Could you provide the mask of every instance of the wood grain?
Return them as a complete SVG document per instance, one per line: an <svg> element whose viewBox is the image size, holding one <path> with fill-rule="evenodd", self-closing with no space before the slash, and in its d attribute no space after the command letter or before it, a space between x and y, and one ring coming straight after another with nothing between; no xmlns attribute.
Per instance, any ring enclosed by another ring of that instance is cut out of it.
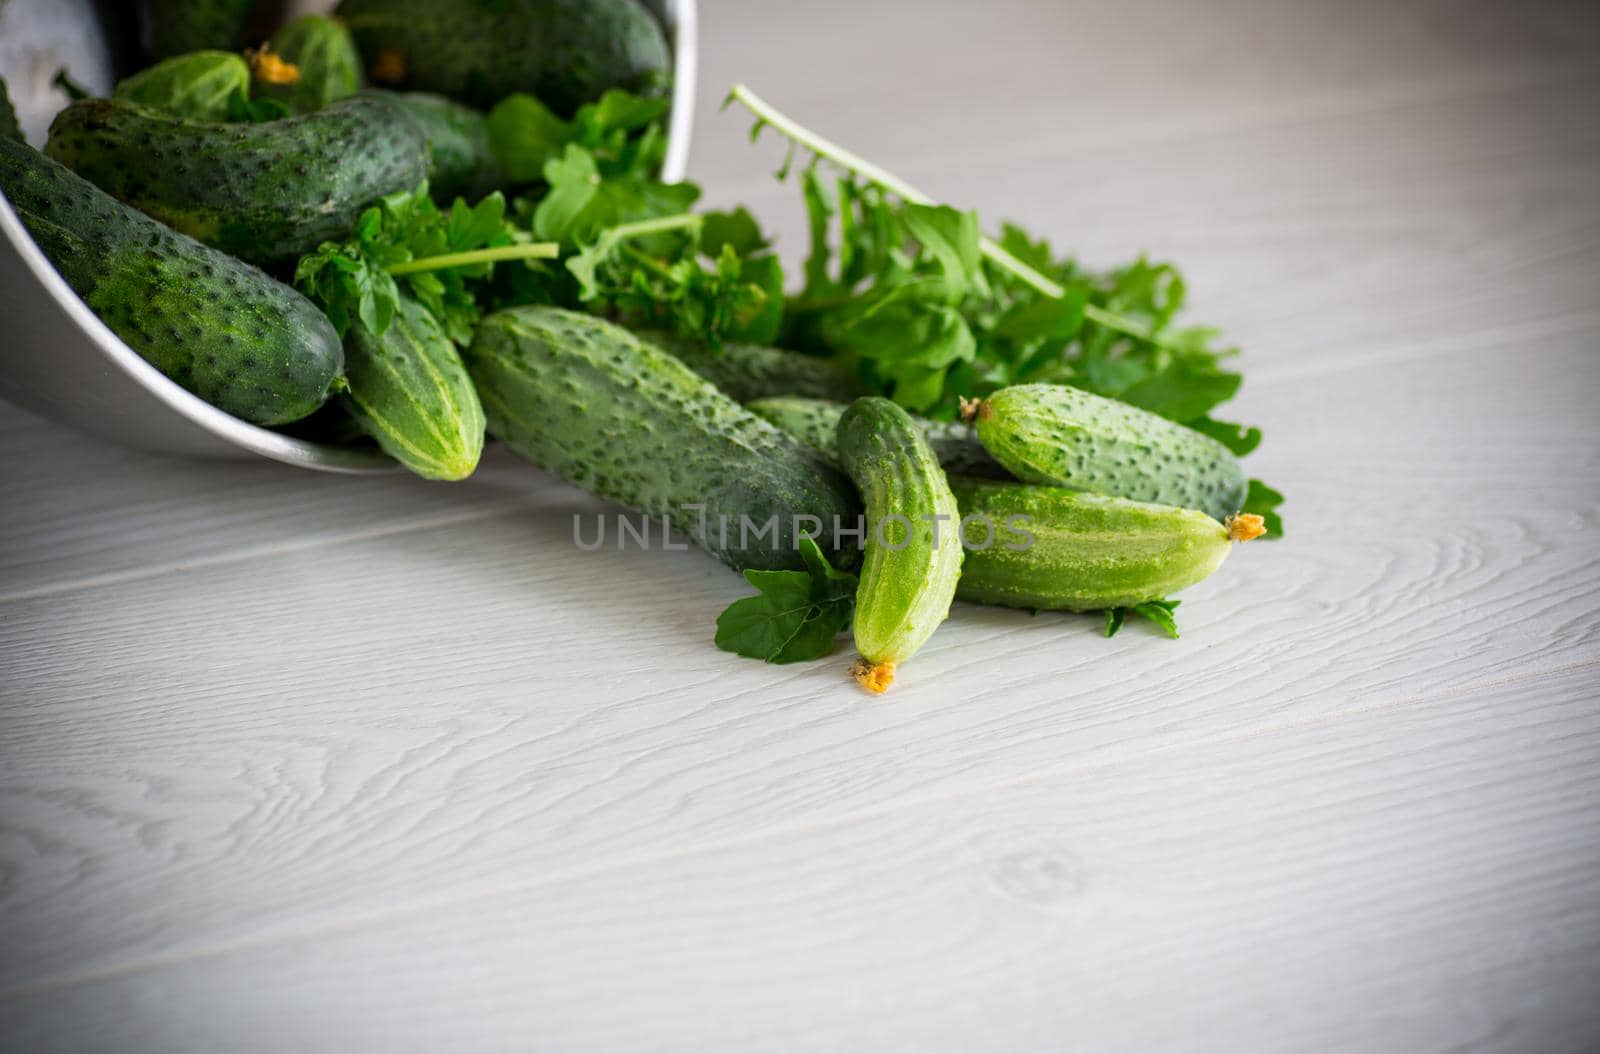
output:
<svg viewBox="0 0 1600 1054"><path fill-rule="evenodd" d="M1122 764L1081 765L987 790L818 822L793 821L747 839L643 855L612 867L518 874L455 904L428 897L343 918L309 932L231 945L0 1005L0 1034L25 1050L49 1044L61 1017L75 1016L74 1035L139 1050L706 1050L970 1049L1221 1050L1427 1052L1586 1051L1599 1035L1600 879L1597 875L1600 715L1592 705L1593 665L1532 684L1409 700Z"/></svg>

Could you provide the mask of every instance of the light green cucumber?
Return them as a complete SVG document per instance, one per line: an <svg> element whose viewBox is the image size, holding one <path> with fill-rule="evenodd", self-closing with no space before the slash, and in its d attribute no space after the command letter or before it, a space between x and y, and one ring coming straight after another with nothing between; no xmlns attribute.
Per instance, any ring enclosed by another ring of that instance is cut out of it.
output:
<svg viewBox="0 0 1600 1054"><path fill-rule="evenodd" d="M1063 385L1029 384L1000 389L971 410L979 440L1001 465L1023 482L1067 487L1142 501L1199 509L1220 521L1239 511L1247 491L1247 481L1240 463L1227 448L1209 437L1132 406Z"/></svg>
<svg viewBox="0 0 1600 1054"><path fill-rule="evenodd" d="M956 527L960 516L944 472L918 425L895 402L879 397L866 397L850 405L839 418L836 441L840 462L861 493L866 512L865 560L859 579L853 625L855 643L861 658L851 673L871 692L883 692L892 681L898 664L912 657L948 615L962 567L962 548Z"/></svg>
<svg viewBox="0 0 1600 1054"><path fill-rule="evenodd" d="M288 22L274 34L267 50L258 56L257 65L262 67L265 55L273 55L295 66L298 74L288 83L277 83L269 76L257 76L255 94L280 100L294 113L308 113L355 94L362 85L362 60L347 28L336 20L322 15L306 15Z"/></svg>
<svg viewBox="0 0 1600 1054"><path fill-rule="evenodd" d="M477 466L484 442L485 420L480 401L457 351L433 316L416 301L402 296L398 310L380 338L358 323L351 327L345 346L347 390L340 398L348 412L385 452L423 478L451 481L467 478Z"/></svg>
<svg viewBox="0 0 1600 1054"><path fill-rule="evenodd" d="M728 398L678 360L618 326L586 314L547 307L519 307L492 314L481 323L465 359L486 411L489 432L514 452L586 490L647 514L658 527L662 519L735 569L804 569L797 535L820 531L818 545L830 551L835 524L855 525L859 507L849 481L815 453Z"/></svg>
<svg viewBox="0 0 1600 1054"><path fill-rule="evenodd" d="M835 401L794 396L778 396L748 402L747 408L817 450L830 460L837 461L836 448L837 425L847 405ZM944 469L949 472L986 478L1007 479L1013 478L978 442L971 427L959 422L934 421L912 415Z"/></svg>
<svg viewBox="0 0 1600 1054"><path fill-rule="evenodd" d="M118 83L112 91L112 97L158 109L178 117L219 122L228 120L236 100L247 97L250 89L250 69L244 58L237 53L217 50L203 50L163 60Z"/></svg>
<svg viewBox="0 0 1600 1054"><path fill-rule="evenodd" d="M956 596L961 600L1033 609L1084 611L1130 606L1171 595L1208 577L1228 557L1234 539L1245 540L1259 533L1259 518L1242 516L1226 527L1202 511L1141 502L1061 488L951 477L950 484L961 511L966 558Z"/></svg>
<svg viewBox="0 0 1600 1054"><path fill-rule="evenodd" d="M744 403L775 396L797 396L847 402L869 393L857 379L830 360L787 350L755 345L728 343L716 348L670 333L649 331L641 335L672 354L735 400Z"/></svg>

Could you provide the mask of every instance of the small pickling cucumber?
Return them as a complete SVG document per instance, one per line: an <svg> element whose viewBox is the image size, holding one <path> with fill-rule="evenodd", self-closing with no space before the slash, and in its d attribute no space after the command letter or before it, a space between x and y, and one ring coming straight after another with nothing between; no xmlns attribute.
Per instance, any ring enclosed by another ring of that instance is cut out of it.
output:
<svg viewBox="0 0 1600 1054"><path fill-rule="evenodd" d="M255 94L280 100L294 113L308 113L355 94L362 86L362 60L347 28L332 18L320 15L305 15L282 26L273 36L267 48L257 54ZM291 76L281 76L282 66L277 63L287 63L295 67Z"/></svg>
<svg viewBox="0 0 1600 1054"><path fill-rule="evenodd" d="M323 403L344 365L340 341L331 324L309 300L250 265L205 246L128 207L26 145L0 137L0 188L61 276L112 331L174 381L224 411L256 424L277 425L304 418Z"/></svg>
<svg viewBox="0 0 1600 1054"><path fill-rule="evenodd" d="M1227 448L1211 438L1136 407L1064 385L1028 384L1000 389L970 409L977 435L985 448L1019 480L1201 510L1220 521L1239 511L1247 493L1247 481L1240 463Z"/></svg>
<svg viewBox="0 0 1600 1054"><path fill-rule="evenodd" d="M670 52L660 24L637 0L341 0L336 13L350 27L375 83L441 93L485 109L516 91L531 92L560 116L570 116L581 104L597 99L608 88L623 88L641 95L664 88L669 78Z"/></svg>
<svg viewBox="0 0 1600 1054"><path fill-rule="evenodd" d="M777 396L796 396L847 402L869 393L855 377L832 361L815 356L771 347L726 342L718 349L668 332L645 331L642 336L672 354L735 400L744 403Z"/></svg>
<svg viewBox="0 0 1600 1054"><path fill-rule="evenodd" d="M140 0L139 11L144 48L152 58L160 59L205 49L231 50L245 43L244 37L255 0Z"/></svg>
<svg viewBox="0 0 1600 1054"><path fill-rule="evenodd" d="M948 615L962 567L962 546L956 529L960 516L944 472L918 425L896 403L878 396L859 399L844 411L836 427L839 460L862 495L866 513L865 559L859 579L853 623L854 640L861 659L851 672L871 692L883 692L893 680L897 665L916 653Z"/></svg>
<svg viewBox="0 0 1600 1054"><path fill-rule="evenodd" d="M385 194L414 188L427 176L428 148L420 130L398 107L381 98L358 96L337 102L317 112L258 124L231 124L188 120L120 99L86 99L65 108L51 125L47 152L120 200L198 240L247 261L266 264L288 260L347 235L363 209Z"/></svg>
<svg viewBox="0 0 1600 1054"><path fill-rule="evenodd" d="M430 195L438 201L447 202L458 196L474 201L508 184L508 178L489 148L487 119L484 113L440 95L422 92L392 92L369 90L371 94L387 99L404 110L422 132L428 144L430 159Z"/></svg>
<svg viewBox="0 0 1600 1054"><path fill-rule="evenodd" d="M465 359L486 411L489 432L521 456L590 492L647 514L659 525L661 518L735 569L804 569L797 535L820 531L819 546L830 550L836 523L845 522L853 529L858 508L850 482L815 453L734 402L673 357L618 326L586 314L547 307L519 307L495 313L482 321Z"/></svg>
<svg viewBox="0 0 1600 1054"><path fill-rule="evenodd" d="M1260 535L1261 518L1242 514L1224 525L1202 511L1141 502L1062 488L951 477L950 483L962 516L966 558L956 596L961 600L1034 609L1084 611L1131 606L1168 596L1208 577L1228 556L1232 543Z"/></svg>
<svg viewBox="0 0 1600 1054"><path fill-rule="evenodd" d="M476 468L484 443L485 421L480 401L456 349L432 314L411 298L402 296L396 313L382 335L376 337L359 322L353 324L346 338L346 376L349 387L340 399L350 414L386 453L423 478L451 481L467 478Z"/></svg>
<svg viewBox="0 0 1600 1054"><path fill-rule="evenodd" d="M829 400L790 396L779 396L756 400L747 404L747 408L817 450L830 460L837 461L836 446L837 425L847 405ZM1013 479L980 444L968 425L958 422L934 421L912 415L944 469L950 472L986 478Z"/></svg>
<svg viewBox="0 0 1600 1054"><path fill-rule="evenodd" d="M250 86L250 69L245 59L236 52L205 50L177 56L161 61L118 83L112 91L112 97L152 107L179 117L208 121L227 121L236 100L248 97Z"/></svg>

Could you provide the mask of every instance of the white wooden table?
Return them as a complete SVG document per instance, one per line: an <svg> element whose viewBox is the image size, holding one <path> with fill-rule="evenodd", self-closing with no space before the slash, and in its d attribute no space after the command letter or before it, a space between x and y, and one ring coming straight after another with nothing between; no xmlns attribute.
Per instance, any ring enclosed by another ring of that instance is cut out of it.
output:
<svg viewBox="0 0 1600 1054"><path fill-rule="evenodd" d="M1186 268L1198 318L1220 322L1245 350L1237 415L1266 429L1252 470L1288 491L1288 540L1245 548L1186 598L1177 643L1133 625L1108 642L1093 619L961 607L887 697L872 701L844 679L846 659L770 668L713 649L712 621L745 586L699 552L579 554L570 543L571 514L600 506L498 451L467 485L323 477L263 463L185 463L112 448L0 406L0 1049L22 1051L886 1050L1574 1052L1600 1046L1600 767L1600 17L1594 4L1228 2L1129 4L709 0L703 7L704 85L693 169L712 203L750 202L797 252L802 229L794 189L772 183L777 144L747 145L744 120L715 106L734 79L947 200L1023 221L1102 265L1148 250Z"/></svg>

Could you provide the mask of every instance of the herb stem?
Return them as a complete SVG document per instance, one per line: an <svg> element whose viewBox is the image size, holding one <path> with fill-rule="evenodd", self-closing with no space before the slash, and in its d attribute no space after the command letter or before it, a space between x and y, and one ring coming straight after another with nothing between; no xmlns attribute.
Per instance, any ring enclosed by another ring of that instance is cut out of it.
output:
<svg viewBox="0 0 1600 1054"><path fill-rule="evenodd" d="M480 263L520 259L555 259L559 254L559 246L554 243L526 243L424 257L391 265L385 269L390 275L400 275L447 269Z"/></svg>
<svg viewBox="0 0 1600 1054"><path fill-rule="evenodd" d="M698 227L703 220L703 215L694 213L682 213L675 215L617 225L604 232L604 236L613 241L617 241L676 230Z"/></svg>
<svg viewBox="0 0 1600 1054"><path fill-rule="evenodd" d="M734 84L727 101L738 101L757 117L756 133L765 125L770 125L792 141L911 204L934 205L932 198L887 171L833 142L816 134L773 107L743 84ZM1046 297L1058 299L1065 295L1066 289L1016 257L991 239L981 236L979 246L984 256ZM1146 326L1094 305L1085 305L1083 316L1103 326L1154 343L1165 344Z"/></svg>

